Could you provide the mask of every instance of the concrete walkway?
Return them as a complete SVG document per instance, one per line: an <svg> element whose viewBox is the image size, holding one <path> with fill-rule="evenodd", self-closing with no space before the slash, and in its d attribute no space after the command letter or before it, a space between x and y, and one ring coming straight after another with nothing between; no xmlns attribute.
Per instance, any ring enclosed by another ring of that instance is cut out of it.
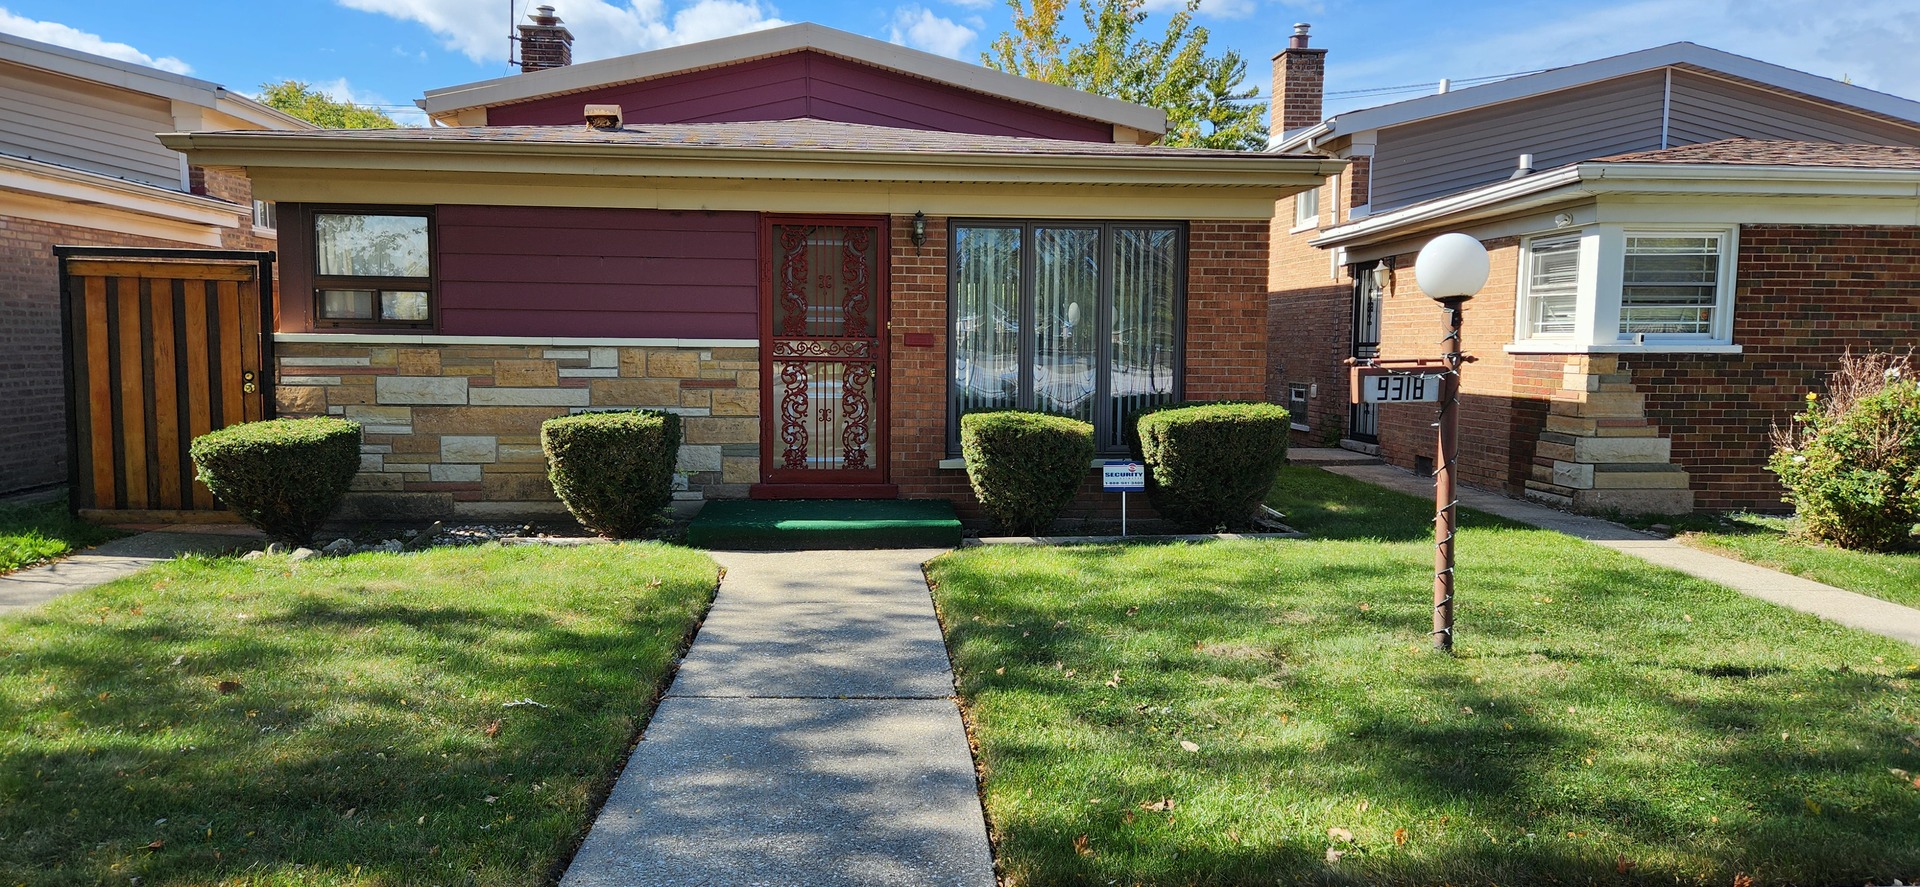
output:
<svg viewBox="0 0 1920 887"><path fill-rule="evenodd" d="M941 885L993 887L995 880L970 750L955 700L952 674L921 567L938 550L715 552L726 571L712 610L562 883L563 887L610 885Z"/></svg>
<svg viewBox="0 0 1920 887"><path fill-rule="evenodd" d="M258 534L246 528L223 528L146 532L102 544L50 564L17 571L0 577L0 614L36 606L61 595L97 586L132 574L151 565L188 553L222 554L257 545Z"/></svg>
<svg viewBox="0 0 1920 887"><path fill-rule="evenodd" d="M1489 492L1461 488L1460 504L1522 523L1567 534L1659 565L1727 586L1741 593L1859 629L1920 646L1920 611L1907 607L1696 549L1670 539L1660 539L1613 522L1568 513ZM1326 465L1328 471L1430 500L1434 492L1433 480L1389 465Z"/></svg>

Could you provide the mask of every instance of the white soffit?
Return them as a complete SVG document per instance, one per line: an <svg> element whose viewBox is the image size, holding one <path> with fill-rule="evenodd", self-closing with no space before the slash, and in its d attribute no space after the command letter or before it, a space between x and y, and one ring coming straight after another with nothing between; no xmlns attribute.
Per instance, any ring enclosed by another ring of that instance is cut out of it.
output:
<svg viewBox="0 0 1920 887"><path fill-rule="evenodd" d="M1279 152L1297 151L1310 143L1420 121L1541 95L1664 67L1684 66L1790 92L1920 126L1920 102L1688 42L1679 42L1443 93L1330 116L1321 126L1290 134L1268 150Z"/></svg>
<svg viewBox="0 0 1920 887"><path fill-rule="evenodd" d="M1160 134L1167 130L1164 111L1015 75L811 23L803 23L700 42L427 91L416 104L436 119L469 108L503 105L722 66L811 49L826 54L1092 120Z"/></svg>

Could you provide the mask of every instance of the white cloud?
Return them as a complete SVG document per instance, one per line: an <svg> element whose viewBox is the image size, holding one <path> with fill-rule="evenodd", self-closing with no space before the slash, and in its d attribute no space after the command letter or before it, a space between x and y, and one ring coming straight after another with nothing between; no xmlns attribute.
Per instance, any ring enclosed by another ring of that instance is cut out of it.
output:
<svg viewBox="0 0 1920 887"><path fill-rule="evenodd" d="M0 6L0 31L35 40L183 75L191 73L192 67L176 57L152 57L128 44L109 41L97 35L79 30L60 23L30 19L13 14Z"/></svg>
<svg viewBox="0 0 1920 887"><path fill-rule="evenodd" d="M1213 18L1232 19L1248 19L1258 10L1259 0L1201 0L1198 10L1199 15ZM1146 0L1142 8L1152 13L1172 13L1182 10L1186 4L1186 0Z"/></svg>
<svg viewBox="0 0 1920 887"><path fill-rule="evenodd" d="M425 112L410 104L391 101L379 93L360 91L352 87L347 78L343 77L330 81L310 84L313 89L336 101L348 102L382 111L396 122L404 126L429 126L429 120Z"/></svg>
<svg viewBox="0 0 1920 887"><path fill-rule="evenodd" d="M995 4L995 0L949 0L953 5L970 9L981 9Z"/></svg>
<svg viewBox="0 0 1920 887"><path fill-rule="evenodd" d="M573 51L575 61L586 61L737 34L787 24L774 16L772 8L754 0L700 0L671 11L664 0L627 0L623 3L611 3L606 0L562 0L550 4L574 36ZM335 0L344 7L422 24L439 37L446 48L462 53L475 62L500 62L506 59L508 26L503 9L494 10L491 3L477 15L474 0ZM517 4L515 26L528 22L523 13L537 3Z"/></svg>
<svg viewBox="0 0 1920 887"><path fill-rule="evenodd" d="M910 6L896 9L890 26L888 40L893 43L908 46L951 58L960 58L970 47L977 33L974 29L937 15L924 7Z"/></svg>

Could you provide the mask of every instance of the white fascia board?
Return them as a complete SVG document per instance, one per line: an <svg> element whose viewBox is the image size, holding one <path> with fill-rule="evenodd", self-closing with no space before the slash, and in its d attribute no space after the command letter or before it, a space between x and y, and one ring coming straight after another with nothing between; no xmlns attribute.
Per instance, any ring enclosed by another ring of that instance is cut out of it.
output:
<svg viewBox="0 0 1920 887"><path fill-rule="evenodd" d="M1202 156L1072 155L858 151L495 142L464 142L397 139L287 137L265 132L160 134L160 142L170 149L187 153L196 164L250 167L403 170L428 170L466 174L501 173L825 181L850 180L917 182L1004 182L1182 186L1315 187L1347 166L1346 160L1249 154L1227 158Z"/></svg>
<svg viewBox="0 0 1920 887"><path fill-rule="evenodd" d="M500 105L715 67L809 49L959 87L1102 122L1160 134L1167 130L1164 111L1023 77L811 23L802 23L712 40L426 91L418 105L432 117L441 117L468 108Z"/></svg>
<svg viewBox="0 0 1920 887"><path fill-rule="evenodd" d="M0 155L0 189L74 203L104 206L166 220L227 228L237 227L242 215L251 216L251 208L145 184L41 162Z"/></svg>
<svg viewBox="0 0 1920 887"><path fill-rule="evenodd" d="M1452 91L1354 111L1328 118L1322 125L1330 132L1361 133L1440 117L1515 100L1530 98L1642 72L1681 64L1920 125L1920 102L1688 42L1680 42ZM1295 133L1271 150L1287 151L1320 139L1325 133Z"/></svg>
<svg viewBox="0 0 1920 887"><path fill-rule="evenodd" d="M1326 231L1310 244L1323 248L1371 243L1442 223L1460 224L1602 195L1715 198L1805 198L1909 201L1920 198L1920 170L1789 166L1742 166L1701 164L1623 163L1582 163L1497 184L1377 215Z"/></svg>
<svg viewBox="0 0 1920 887"><path fill-rule="evenodd" d="M222 89L218 84L5 33L0 33L0 60L6 61L66 76L169 99L212 106L217 92Z"/></svg>

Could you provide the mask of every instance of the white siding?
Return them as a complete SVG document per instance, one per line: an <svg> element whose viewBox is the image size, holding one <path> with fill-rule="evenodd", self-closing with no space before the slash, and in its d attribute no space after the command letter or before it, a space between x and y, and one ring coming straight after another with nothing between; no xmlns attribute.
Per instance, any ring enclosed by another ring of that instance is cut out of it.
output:
<svg viewBox="0 0 1920 887"><path fill-rule="evenodd" d="M154 134L174 130L170 103L165 99L90 83L11 64L0 64L0 152L174 189L181 187L179 155L162 147Z"/></svg>

